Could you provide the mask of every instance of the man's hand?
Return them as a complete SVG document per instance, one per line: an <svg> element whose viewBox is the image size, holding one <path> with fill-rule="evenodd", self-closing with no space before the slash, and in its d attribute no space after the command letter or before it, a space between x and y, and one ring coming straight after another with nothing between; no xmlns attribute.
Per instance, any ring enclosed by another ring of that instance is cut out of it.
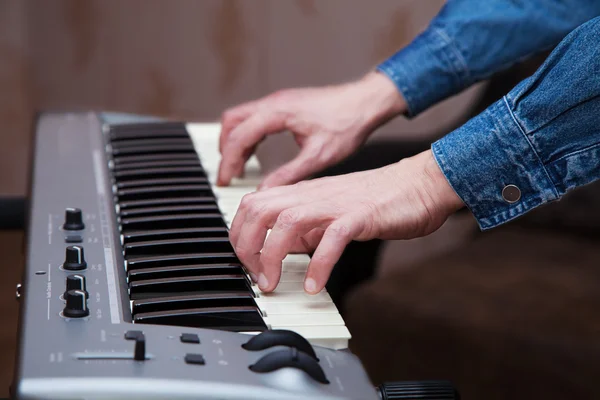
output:
<svg viewBox="0 0 600 400"><path fill-rule="evenodd" d="M462 207L463 203L450 186L435 161L430 150L418 155L383 168L341 176L329 177L271 189L245 195L230 230L230 239L238 256L263 291L273 291L279 282L283 260L289 253L314 251L303 286L308 293L318 293L325 286L332 269L348 243L354 240L362 241L375 238L392 239L408 239L426 235L438 229L451 213Z"/></svg>
<svg viewBox="0 0 600 400"><path fill-rule="evenodd" d="M392 82L385 76L374 72L353 83L329 87L285 90L256 101L244 104L226 111L222 117L222 130L220 138L220 151L222 155L217 184L227 186L232 178L243 174L244 166L256 147L266 135L288 130L292 132L301 150L297 157L267 176L261 184L260 189L295 183L340 161L352 154L377 127L396 115L405 111L406 105L402 97Z"/></svg>

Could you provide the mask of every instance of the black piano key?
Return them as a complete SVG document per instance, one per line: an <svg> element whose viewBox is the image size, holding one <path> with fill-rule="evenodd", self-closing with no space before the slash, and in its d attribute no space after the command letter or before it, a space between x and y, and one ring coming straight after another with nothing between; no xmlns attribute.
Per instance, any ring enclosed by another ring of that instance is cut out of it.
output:
<svg viewBox="0 0 600 400"><path fill-rule="evenodd" d="M184 153L189 153L196 154L195 149L192 143L187 144L177 144L166 146L157 145L155 146L151 145L145 146L137 146L118 148L112 148L112 153L114 157L124 156L131 155L144 155L161 154Z"/></svg>
<svg viewBox="0 0 600 400"><path fill-rule="evenodd" d="M186 294L222 291L237 291L245 293L252 293L251 284L245 274L231 274L229 275L211 275L182 277L142 280L134 281L129 283L129 292L131 300L154 297L167 296L174 296L180 294Z"/></svg>
<svg viewBox="0 0 600 400"><path fill-rule="evenodd" d="M193 213L188 214L164 215L142 217L122 218L120 224L123 233L130 230L171 229L201 227L222 227L226 226L220 213Z"/></svg>
<svg viewBox="0 0 600 400"><path fill-rule="evenodd" d="M120 166L137 163L144 162L158 161L171 160L194 160L199 161L197 153L188 152L190 153L155 154L147 155L134 155L114 157L112 159L112 163L116 166Z"/></svg>
<svg viewBox="0 0 600 400"><path fill-rule="evenodd" d="M132 313L135 314L151 312L197 308L237 307L257 307L253 296L245 293L235 292L219 292L215 293L209 293L184 296L160 297L148 299L136 300L132 301Z"/></svg>
<svg viewBox="0 0 600 400"><path fill-rule="evenodd" d="M124 245L124 254L126 258L133 256L146 256L172 254L184 254L202 252L230 252L234 251L228 238L194 238L192 239L177 239L150 241L131 243Z"/></svg>
<svg viewBox="0 0 600 400"><path fill-rule="evenodd" d="M189 137L184 123L178 122L152 122L148 123L142 123L120 124L111 125L109 131L109 137L111 141L115 141L153 137Z"/></svg>
<svg viewBox="0 0 600 400"><path fill-rule="evenodd" d="M128 281L131 282L142 280L171 278L188 276L219 275L244 274L244 270L241 264L237 263L223 263L219 264L203 264L189 265L173 266L157 268L145 268L132 270L128 272Z"/></svg>
<svg viewBox="0 0 600 400"><path fill-rule="evenodd" d="M118 190L116 194L118 198L119 202L123 202L135 200L143 200L161 198L191 197L195 196L202 197L214 197L210 185L196 184L191 185L169 185L138 188L130 188Z"/></svg>
<svg viewBox="0 0 600 400"><path fill-rule="evenodd" d="M201 213L219 213L219 209L218 204L214 203L212 204L185 205L154 207L149 207L127 208L119 211L120 218L149 216L170 215L178 214Z"/></svg>
<svg viewBox="0 0 600 400"><path fill-rule="evenodd" d="M223 307L219 308L210 308L179 310L136 314L134 317L134 323L143 323L165 325L171 325L232 331L238 332L251 331L266 331L267 327L259 310L254 307Z"/></svg>
<svg viewBox="0 0 600 400"><path fill-rule="evenodd" d="M201 168L200 160L196 159L190 159L188 160L184 159L180 160L174 159L169 159L167 160L161 160L141 162L124 163L116 165L113 165L113 170L115 175L119 172L124 172L130 170L142 170L158 168L192 167L196 167Z"/></svg>
<svg viewBox="0 0 600 400"><path fill-rule="evenodd" d="M207 177L203 169L199 164L196 166L171 166L155 168L148 168L128 169L116 171L113 174L116 181L121 181L142 179L146 179L150 177L154 178L185 177Z"/></svg>
<svg viewBox="0 0 600 400"><path fill-rule="evenodd" d="M208 183L208 179L205 177L173 177L165 178L156 176L158 177L155 179L144 179L132 180L120 181L116 183L117 190L139 187L161 186L172 185L204 184ZM145 178L149 178L146 175Z"/></svg>
<svg viewBox="0 0 600 400"><path fill-rule="evenodd" d="M122 244L152 240L164 240L180 238L191 238L214 237L228 237L228 229L225 227L212 227L208 228L184 228L160 230L130 231L126 232L121 235L121 240Z"/></svg>
<svg viewBox="0 0 600 400"><path fill-rule="evenodd" d="M191 138L187 137L171 137L167 138L140 138L128 140L124 140L116 141L111 143L111 149L122 149L126 147L154 146L164 146L168 147L174 145L188 145L193 144Z"/></svg>
<svg viewBox="0 0 600 400"><path fill-rule="evenodd" d="M118 205L119 211L130 208L161 205L185 205L208 204L216 204L216 197L212 196L184 197L176 197L170 198L166 197L160 198L154 198L139 200L119 201Z"/></svg>
<svg viewBox="0 0 600 400"><path fill-rule="evenodd" d="M126 260L125 261L126 270L128 271L141 268L146 268L163 267L179 265L207 264L226 263L238 263L240 262L234 252L226 252L224 253L202 253L179 255L167 255L143 257L132 257Z"/></svg>

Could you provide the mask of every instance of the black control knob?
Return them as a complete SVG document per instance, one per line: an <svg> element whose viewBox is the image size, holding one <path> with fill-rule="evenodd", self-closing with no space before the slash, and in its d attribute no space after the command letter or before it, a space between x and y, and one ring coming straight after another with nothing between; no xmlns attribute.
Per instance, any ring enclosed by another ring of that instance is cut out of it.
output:
<svg viewBox="0 0 600 400"><path fill-rule="evenodd" d="M66 248L65 261L63 264L63 268L66 270L71 270L75 271L80 270L87 268L87 264L85 260L83 247L75 245L73 246L69 246Z"/></svg>
<svg viewBox="0 0 600 400"><path fill-rule="evenodd" d="M266 373L278 370L282 368L295 368L303 371L316 381L325 384L329 383L322 368L316 360L310 356L302 352L295 348L281 350L275 351L266 355L261 358L254 364L249 367L250 370L257 373Z"/></svg>
<svg viewBox="0 0 600 400"><path fill-rule="evenodd" d="M85 228L85 224L83 222L83 218L81 209L75 208L67 208L65 211L65 222L63 226L63 230L82 230Z"/></svg>
<svg viewBox="0 0 600 400"><path fill-rule="evenodd" d="M66 305L63 311L63 316L71 318L78 318L85 317L89 315L89 310L87 306L86 297L86 293L80 290L68 290L65 295Z"/></svg>
<svg viewBox="0 0 600 400"><path fill-rule="evenodd" d="M79 290L85 292L87 300L89 298L89 294L86 288L86 280L83 275L75 274L67 276L66 283L66 290L64 294L64 298L66 298L67 292L70 290Z"/></svg>
<svg viewBox="0 0 600 400"><path fill-rule="evenodd" d="M407 381L405 382L386 382L378 387L379 393L382 400L391 400L395 399L412 400L459 400L460 397L457 391L451 383L446 381Z"/></svg>
<svg viewBox="0 0 600 400"><path fill-rule="evenodd" d="M247 342L242 345L242 348L251 351L257 351L262 350L276 346L286 346L298 349L318 361L316 354L310 343L303 337L294 331L284 330L267 330L253 337Z"/></svg>

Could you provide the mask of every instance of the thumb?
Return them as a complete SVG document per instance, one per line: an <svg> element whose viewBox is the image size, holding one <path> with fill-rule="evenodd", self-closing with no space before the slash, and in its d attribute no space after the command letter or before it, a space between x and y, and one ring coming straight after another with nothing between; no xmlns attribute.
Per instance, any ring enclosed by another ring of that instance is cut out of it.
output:
<svg viewBox="0 0 600 400"><path fill-rule="evenodd" d="M295 158L277 169L265 177L259 186L259 190L267 189L278 186L293 184L319 171L324 167L323 163L318 161L318 157L319 151L306 145Z"/></svg>

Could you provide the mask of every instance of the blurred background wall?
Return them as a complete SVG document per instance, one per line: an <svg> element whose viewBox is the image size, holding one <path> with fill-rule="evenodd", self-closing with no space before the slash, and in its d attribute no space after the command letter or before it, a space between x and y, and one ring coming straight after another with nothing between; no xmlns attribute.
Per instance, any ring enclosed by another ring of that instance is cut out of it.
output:
<svg viewBox="0 0 600 400"><path fill-rule="evenodd" d="M100 109L159 115L190 120L216 120L224 108L286 87L337 83L357 78L405 44L423 28L443 4L442 0L380 0L367 2L359 0L173 0L87 0L0 0L0 168L0 193L24 193L30 128L34 112L49 109ZM431 110L414 121L399 120L383 129L378 135L421 136L438 132L455 120L478 93L479 87L474 89Z"/></svg>

